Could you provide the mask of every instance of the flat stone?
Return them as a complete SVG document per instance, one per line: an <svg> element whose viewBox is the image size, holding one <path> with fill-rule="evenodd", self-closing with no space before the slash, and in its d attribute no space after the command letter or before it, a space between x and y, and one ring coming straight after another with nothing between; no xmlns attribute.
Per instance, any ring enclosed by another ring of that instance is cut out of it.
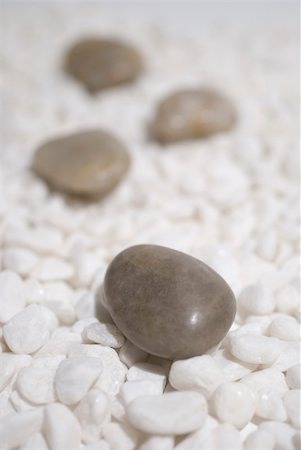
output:
<svg viewBox="0 0 301 450"><path fill-rule="evenodd" d="M93 92L132 81L140 74L143 65L142 60L137 50L128 44L116 40L106 39L91 38L89 39L84 39L75 44L67 53L65 66L68 73L83 84L89 92Z"/></svg>
<svg viewBox="0 0 301 450"><path fill-rule="evenodd" d="M154 138L160 142L165 143L188 140L207 137L216 133L227 131L236 123L236 113L231 101L215 90L206 88L200 89L190 89L180 90L170 95L161 101L158 106L154 121L151 126L151 133Z"/></svg>
<svg viewBox="0 0 301 450"><path fill-rule="evenodd" d="M117 326L126 337L136 346L149 353L168 359L182 359L202 354L219 344L228 331L234 319L236 308L236 301L230 288L224 280L214 271L204 263L188 255L165 247L152 245L138 245L127 249L116 256L107 269L104 284L104 293L108 309Z"/></svg>
<svg viewBox="0 0 301 450"><path fill-rule="evenodd" d="M94 196L101 197L112 191L120 182L128 170L130 162L130 157L125 147L119 140L109 133L102 130L93 130L76 133L53 139L40 146L35 155L33 161L33 168L37 174L48 182L54 188L72 194L86 196Z"/></svg>

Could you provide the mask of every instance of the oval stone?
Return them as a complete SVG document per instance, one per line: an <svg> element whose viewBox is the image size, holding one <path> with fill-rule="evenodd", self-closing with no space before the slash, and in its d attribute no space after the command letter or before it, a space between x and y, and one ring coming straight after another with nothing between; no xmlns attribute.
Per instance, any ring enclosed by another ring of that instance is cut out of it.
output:
<svg viewBox="0 0 301 450"><path fill-rule="evenodd" d="M105 39L91 38L82 40L74 45L67 53L65 66L68 73L82 83L91 92L95 92L113 86L132 81L138 76L142 69L142 60L136 49L127 44L115 40Z"/></svg>
<svg viewBox="0 0 301 450"><path fill-rule="evenodd" d="M93 130L89 131L81 132L51 140L42 145L36 152L33 161L33 168L37 174L43 178L54 188L71 194L87 196L96 196L101 197L112 191L115 186L120 182L128 170L130 162L130 158L128 152L123 144L116 138L109 133L101 130Z"/></svg>
<svg viewBox="0 0 301 450"><path fill-rule="evenodd" d="M104 299L107 307L114 321L124 335L136 346L151 354L170 359L182 359L202 354L219 344L228 331L234 319L236 311L236 302L233 293L227 284L215 271L199 260L181 252L161 246L151 245L139 245L128 248L117 255L110 264L105 275L104 286Z"/></svg>
<svg viewBox="0 0 301 450"><path fill-rule="evenodd" d="M164 143L203 138L219 132L227 131L233 126L236 121L236 113L231 101L213 89L205 88L201 89L188 89L179 91L172 94L163 100L158 106L155 118L151 126L151 133L154 138L160 142Z"/></svg>

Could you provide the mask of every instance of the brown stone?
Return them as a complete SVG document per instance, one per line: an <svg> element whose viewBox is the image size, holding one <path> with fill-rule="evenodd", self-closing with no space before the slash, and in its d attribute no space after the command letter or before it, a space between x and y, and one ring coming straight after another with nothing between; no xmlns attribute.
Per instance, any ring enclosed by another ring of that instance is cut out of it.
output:
<svg viewBox="0 0 301 450"><path fill-rule="evenodd" d="M81 132L51 140L42 145L36 152L33 161L33 168L37 174L47 181L54 188L71 194L87 196L97 196L101 197L113 190L118 183L122 180L128 170L130 162L130 157L125 147L119 140L109 133L101 130L87 131Z"/></svg>
<svg viewBox="0 0 301 450"><path fill-rule="evenodd" d="M150 245L138 245L127 249L117 255L110 264L105 275L104 288L105 303L114 321L124 335L134 344L145 351L158 356L170 359L181 359L203 354L210 349L220 343L230 328L236 312L236 301L230 288L224 280L213 270L202 262L184 253L160 246Z"/></svg>
<svg viewBox="0 0 301 450"><path fill-rule="evenodd" d="M74 45L69 51L66 56L66 69L68 73L85 85L90 92L98 91L113 86L133 81L138 76L142 69L142 60L137 50L127 44L116 40L91 38L92 39L84 39Z"/></svg>
<svg viewBox="0 0 301 450"><path fill-rule="evenodd" d="M160 142L164 143L188 140L207 137L213 134L229 130L234 124L236 120L236 115L235 110L231 102L221 94L212 89L205 88L201 89L188 89L176 92L164 99L159 105L153 122L151 126L151 136Z"/></svg>

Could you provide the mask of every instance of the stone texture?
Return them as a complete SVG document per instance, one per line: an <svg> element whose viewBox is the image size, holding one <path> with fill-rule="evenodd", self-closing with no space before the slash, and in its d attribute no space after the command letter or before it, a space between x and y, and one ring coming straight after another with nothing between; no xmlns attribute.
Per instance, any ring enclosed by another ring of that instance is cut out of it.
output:
<svg viewBox="0 0 301 450"><path fill-rule="evenodd" d="M225 97L215 90L206 88L200 89L190 89L180 90L168 96L159 103L154 120L151 126L151 133L154 138L160 142L164 143L203 138L219 132L227 131L236 123L236 112L231 102Z"/></svg>
<svg viewBox="0 0 301 450"><path fill-rule="evenodd" d="M71 194L87 196L96 196L101 197L112 191L122 179L128 170L130 162L129 154L123 144L111 134L102 130L90 130L52 139L39 147L34 157L33 164L33 168L38 175L44 179L54 188Z"/></svg>
<svg viewBox="0 0 301 450"><path fill-rule="evenodd" d="M109 266L104 280L104 293L109 311L116 324L125 336L137 346L152 354L170 359L182 359L202 354L218 344L222 340L232 324L236 310L236 303L233 293L225 281L214 271L202 262L188 255L165 247L150 245L138 245L127 249L116 256Z"/></svg>
<svg viewBox="0 0 301 450"><path fill-rule="evenodd" d="M82 83L88 91L93 92L117 85L132 81L138 76L142 69L142 60L136 49L125 43L116 40L92 38L90 39L84 39L75 44L67 53L65 66L68 73Z"/></svg>

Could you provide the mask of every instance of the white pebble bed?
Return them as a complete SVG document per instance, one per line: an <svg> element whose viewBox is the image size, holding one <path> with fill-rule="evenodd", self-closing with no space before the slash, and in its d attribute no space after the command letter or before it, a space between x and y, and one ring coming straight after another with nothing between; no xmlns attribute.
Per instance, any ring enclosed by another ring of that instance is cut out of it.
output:
<svg viewBox="0 0 301 450"><path fill-rule="evenodd" d="M300 448L300 436L299 213L298 114L298 29L293 7L273 3L265 6L229 4L221 8L230 21L225 21L217 6L189 4L189 12L179 5L155 6L148 4L116 5L56 3L12 3L4 5L2 56L4 60L4 115L1 129L0 174L1 178L0 201L1 270L0 277L0 450L291 450ZM230 333L214 353L172 363L146 354L125 340L95 296L108 264L120 250L138 243L159 244L181 250L205 261L223 276L235 292L238 302L238 312ZM128 146L133 162L131 171L121 186L101 203L87 203L69 199L53 192L30 171L31 158L38 144L48 138L80 129L102 127L116 133ZM204 140L162 147L147 140L145 128L159 99L177 87L201 85L214 86L232 99L238 109L239 123L233 131ZM135 84L106 91L92 98L61 70L63 52L77 38L94 33L122 36L140 48L146 63L145 74ZM147 24L154 11L155 26ZM174 11L174 16L166 13L168 6Z"/></svg>

